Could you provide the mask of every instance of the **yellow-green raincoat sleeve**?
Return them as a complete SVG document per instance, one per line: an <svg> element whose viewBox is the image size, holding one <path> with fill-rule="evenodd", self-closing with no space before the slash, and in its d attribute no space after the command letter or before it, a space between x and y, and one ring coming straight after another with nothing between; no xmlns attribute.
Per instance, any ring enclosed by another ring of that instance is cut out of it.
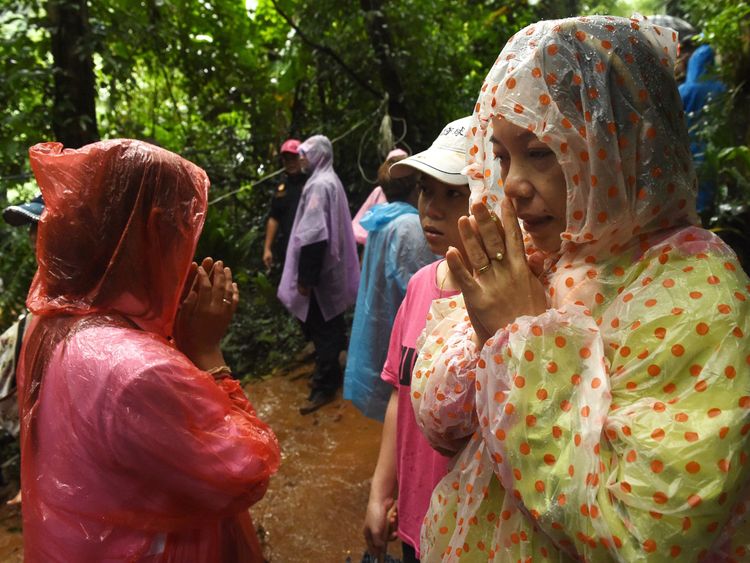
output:
<svg viewBox="0 0 750 563"><path fill-rule="evenodd" d="M551 539L561 551L592 561L685 561L717 556L738 558L745 548L737 528L744 525L750 424L750 353L747 336L750 330L747 279L732 258L699 256L697 260L652 260L627 282L597 317L580 305L566 305L537 317L523 317L485 343L477 373L476 405L482 434L502 485L527 517L513 526L500 527L500 543L519 553L525 552L519 534L530 542L538 532ZM694 288L685 301L675 287Z"/></svg>
<svg viewBox="0 0 750 563"><path fill-rule="evenodd" d="M471 338L473 333L462 299L459 295L455 298L435 300L432 304L423 336L418 343L419 353L413 372L411 385L412 403L418 425L429 442L437 450L446 453L457 452L477 429L475 394L476 367L479 353Z"/></svg>

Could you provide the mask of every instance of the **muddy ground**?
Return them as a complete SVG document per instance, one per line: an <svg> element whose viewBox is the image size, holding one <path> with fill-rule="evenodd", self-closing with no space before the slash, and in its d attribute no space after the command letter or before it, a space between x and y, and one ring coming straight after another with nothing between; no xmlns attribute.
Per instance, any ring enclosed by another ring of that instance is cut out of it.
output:
<svg viewBox="0 0 750 563"><path fill-rule="evenodd" d="M307 376L312 370L312 364L303 364L290 371L246 386L248 396L262 417L274 428L282 446L282 463L278 474L273 477L267 494L251 511L267 560L273 563L344 562L350 557L353 563L359 563L365 547L361 532L371 476L377 457L382 425L365 418L349 403L340 399L303 418L297 411L308 393ZM0 505L0 561L6 563L23 562L23 557L20 511L17 507ZM389 551L394 555L400 555L400 546L395 542Z"/></svg>

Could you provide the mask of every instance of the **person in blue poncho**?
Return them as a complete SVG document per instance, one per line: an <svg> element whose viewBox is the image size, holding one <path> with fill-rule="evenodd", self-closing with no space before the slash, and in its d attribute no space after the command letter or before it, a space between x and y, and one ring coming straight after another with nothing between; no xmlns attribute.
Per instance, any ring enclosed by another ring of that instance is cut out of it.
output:
<svg viewBox="0 0 750 563"><path fill-rule="evenodd" d="M360 224L368 233L347 359L344 387L344 398L351 401L365 416L382 421L392 388L380 378L387 353L393 320L404 297L408 281L415 272L436 259L430 250L423 234L417 209L418 194L417 173L398 179L390 177L389 168L392 160L379 167L378 180L389 202L375 205L361 219Z"/></svg>
<svg viewBox="0 0 750 563"><path fill-rule="evenodd" d="M686 80L678 87L687 119L691 151L699 178L699 186L696 206L699 213L711 207L715 187L712 179L702 177L701 166L705 159L705 142L698 137L700 119L704 107L726 89L723 83L711 77L711 72L714 61L714 52L709 45L704 44L697 48L690 57L687 64Z"/></svg>

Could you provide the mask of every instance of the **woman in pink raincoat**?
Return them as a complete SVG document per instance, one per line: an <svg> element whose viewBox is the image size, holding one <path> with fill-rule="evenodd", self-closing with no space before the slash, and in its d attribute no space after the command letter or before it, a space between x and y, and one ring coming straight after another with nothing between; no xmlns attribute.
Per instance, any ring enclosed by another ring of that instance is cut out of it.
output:
<svg viewBox="0 0 750 563"><path fill-rule="evenodd" d="M58 143L43 143L30 148L31 164L47 205L39 225L38 250L39 267L26 304L35 315L22 353L19 387L21 422L24 547L28 562L121 561L259 561L263 560L247 508L262 497L279 460L278 444L271 430L259 420L224 361L218 344L239 301L229 269L208 259L191 271L191 262L206 213L208 180L204 171L173 153L136 140L111 140L68 151ZM180 304L182 290L192 272L195 277L186 299Z"/></svg>
<svg viewBox="0 0 750 563"><path fill-rule="evenodd" d="M473 200L472 217L458 221L468 261L451 249L446 258L461 288L466 310L430 328L412 379L413 402L424 431L435 446L459 451L452 471L436 488L422 529L422 561L738 561L747 559L750 432L750 283L732 251L715 235L698 227L695 211L696 184L680 102L672 75L677 33L639 18L588 17L536 23L511 37L486 79L476 105L467 158ZM528 236L525 247L520 223Z"/></svg>

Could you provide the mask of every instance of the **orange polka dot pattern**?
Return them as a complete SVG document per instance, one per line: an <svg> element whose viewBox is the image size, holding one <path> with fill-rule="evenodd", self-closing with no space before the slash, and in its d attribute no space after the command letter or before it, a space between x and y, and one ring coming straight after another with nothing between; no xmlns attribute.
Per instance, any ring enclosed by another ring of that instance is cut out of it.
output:
<svg viewBox="0 0 750 563"><path fill-rule="evenodd" d="M468 339L458 339L455 335L462 326L462 333L470 324L461 295L454 297L435 300L431 306L422 336L417 342L417 348L420 352L412 372L412 400L418 425L431 445L440 450L456 451L463 440L472 435L477 427L475 408L475 370L465 370L469 358L475 358L477 353L476 346ZM443 375L440 379L431 377L437 368L432 361L436 355L443 355L447 363L441 369ZM441 405L441 416L437 417L432 414L432 406L435 402ZM450 342L446 340L448 336L453 336Z"/></svg>
<svg viewBox="0 0 750 563"><path fill-rule="evenodd" d="M520 317L492 337L479 352L470 341L473 333L460 301L429 326L415 369L421 373L413 402L419 423L433 445L458 452L453 469L435 489L422 531L422 561L743 561L750 546L750 522L747 517L750 468L750 281L727 246L710 232L692 226L689 214L679 218L680 197L692 202L687 173L680 175L679 159L667 160L651 182L629 168L636 164L621 159L608 164L614 176L635 177L631 192L598 228L587 231L592 211L603 211L590 195L602 181L580 170L568 201L589 200L578 220L569 221L570 238L559 256L549 258L543 279L550 308L538 317ZM551 57L573 58L581 67L603 65L615 85L619 75L629 78L620 88L632 90L633 102L653 96L652 83L643 88L619 67L628 64L630 36L669 58L652 36L664 34L669 44L672 31L649 26L647 21L595 18L539 23L518 33L499 58L515 66L513 92L525 91L508 102L498 97L495 107L511 109L516 124L541 95L528 87L528 80L547 77L544 83L580 86L587 99L607 100L608 88L598 88L581 72L556 72ZM570 140L566 151L588 151L587 167L599 160L598 129L589 127L582 103L583 118L568 110L546 115L552 130L568 129L585 140L577 149ZM644 139L660 139L668 129L669 107L662 114L645 112L651 128L642 129ZM651 214L659 218L666 207L673 215L664 227L637 219ZM676 155L683 138L676 131L671 142L653 146ZM561 107L559 91L550 87L540 105ZM485 90L501 90L510 76L499 72ZM574 44L600 41L596 57ZM607 113L598 109L591 121L607 124ZM630 53L634 63L653 60L639 51ZM665 176L676 182L673 192L659 180ZM641 144L643 158L657 158ZM626 235L619 230L623 224L633 226ZM606 58L610 48L619 59Z"/></svg>

